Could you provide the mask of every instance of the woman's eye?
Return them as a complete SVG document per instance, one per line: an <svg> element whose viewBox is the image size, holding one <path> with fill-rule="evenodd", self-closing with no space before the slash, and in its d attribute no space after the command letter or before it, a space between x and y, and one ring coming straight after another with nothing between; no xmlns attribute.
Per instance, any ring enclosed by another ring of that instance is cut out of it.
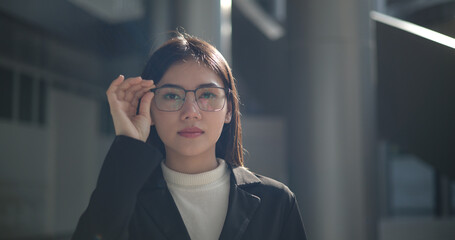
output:
<svg viewBox="0 0 455 240"><path fill-rule="evenodd" d="M179 100L180 98L181 97L177 94L169 93L166 94L162 97L166 100Z"/></svg>
<svg viewBox="0 0 455 240"><path fill-rule="evenodd" d="M213 93L209 92L205 92L201 94L199 98L205 99L209 99L216 98L216 95Z"/></svg>

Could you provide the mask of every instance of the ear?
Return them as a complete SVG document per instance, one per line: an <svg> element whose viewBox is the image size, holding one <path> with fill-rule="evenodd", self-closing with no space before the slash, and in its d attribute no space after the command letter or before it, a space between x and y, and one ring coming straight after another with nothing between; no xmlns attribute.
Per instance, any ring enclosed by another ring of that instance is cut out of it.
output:
<svg viewBox="0 0 455 240"><path fill-rule="evenodd" d="M231 122L232 116L232 104L228 104L228 108L225 116L225 122L223 122L227 124Z"/></svg>

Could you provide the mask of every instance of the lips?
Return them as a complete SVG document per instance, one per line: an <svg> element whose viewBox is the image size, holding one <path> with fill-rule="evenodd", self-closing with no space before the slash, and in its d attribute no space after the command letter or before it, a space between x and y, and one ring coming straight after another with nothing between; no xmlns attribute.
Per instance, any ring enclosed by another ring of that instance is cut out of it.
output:
<svg viewBox="0 0 455 240"><path fill-rule="evenodd" d="M188 127L190 128L186 128L178 132L179 135L183 137L190 138L195 138L203 134L205 132L200 129L196 127Z"/></svg>

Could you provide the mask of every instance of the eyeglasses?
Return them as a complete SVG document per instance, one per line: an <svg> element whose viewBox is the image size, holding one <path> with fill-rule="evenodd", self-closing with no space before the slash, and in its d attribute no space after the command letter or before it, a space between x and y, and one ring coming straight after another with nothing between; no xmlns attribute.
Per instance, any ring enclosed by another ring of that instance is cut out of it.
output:
<svg viewBox="0 0 455 240"><path fill-rule="evenodd" d="M230 91L230 89L219 87L200 87L193 90L187 90L183 88L175 86L164 86L160 87L149 90L155 93L154 99L155 105L159 110L169 112L179 111L182 107L185 101L187 92L193 92L198 106L200 110L209 112L213 112L221 110L224 106L226 101L226 96Z"/></svg>

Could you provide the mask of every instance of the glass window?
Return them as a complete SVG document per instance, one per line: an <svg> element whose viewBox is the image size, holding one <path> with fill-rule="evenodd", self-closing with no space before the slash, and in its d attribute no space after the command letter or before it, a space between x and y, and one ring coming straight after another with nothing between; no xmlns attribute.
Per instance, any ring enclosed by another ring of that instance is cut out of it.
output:
<svg viewBox="0 0 455 240"><path fill-rule="evenodd" d="M450 193L451 191L450 198L450 209L451 215L455 215L455 180L453 180L452 182L451 180L451 184Z"/></svg>
<svg viewBox="0 0 455 240"><path fill-rule="evenodd" d="M46 110L47 90L47 84L44 80L40 80L39 83L39 93L38 112L38 122L40 125L44 125L46 121Z"/></svg>
<svg viewBox="0 0 455 240"><path fill-rule="evenodd" d="M12 119L13 101L13 71L4 67L0 66L0 118Z"/></svg>
<svg viewBox="0 0 455 240"><path fill-rule="evenodd" d="M31 76L25 74L21 74L20 79L19 103L19 120L27 122L31 122L32 120L32 110L33 88L33 80Z"/></svg>
<svg viewBox="0 0 455 240"><path fill-rule="evenodd" d="M393 156L389 164L390 170L389 180L390 194L389 201L391 214L395 216L410 216L419 215L430 216L434 214L435 205L435 196L436 192L435 185L435 170L430 166L419 159L411 155L403 155L405 154Z"/></svg>

